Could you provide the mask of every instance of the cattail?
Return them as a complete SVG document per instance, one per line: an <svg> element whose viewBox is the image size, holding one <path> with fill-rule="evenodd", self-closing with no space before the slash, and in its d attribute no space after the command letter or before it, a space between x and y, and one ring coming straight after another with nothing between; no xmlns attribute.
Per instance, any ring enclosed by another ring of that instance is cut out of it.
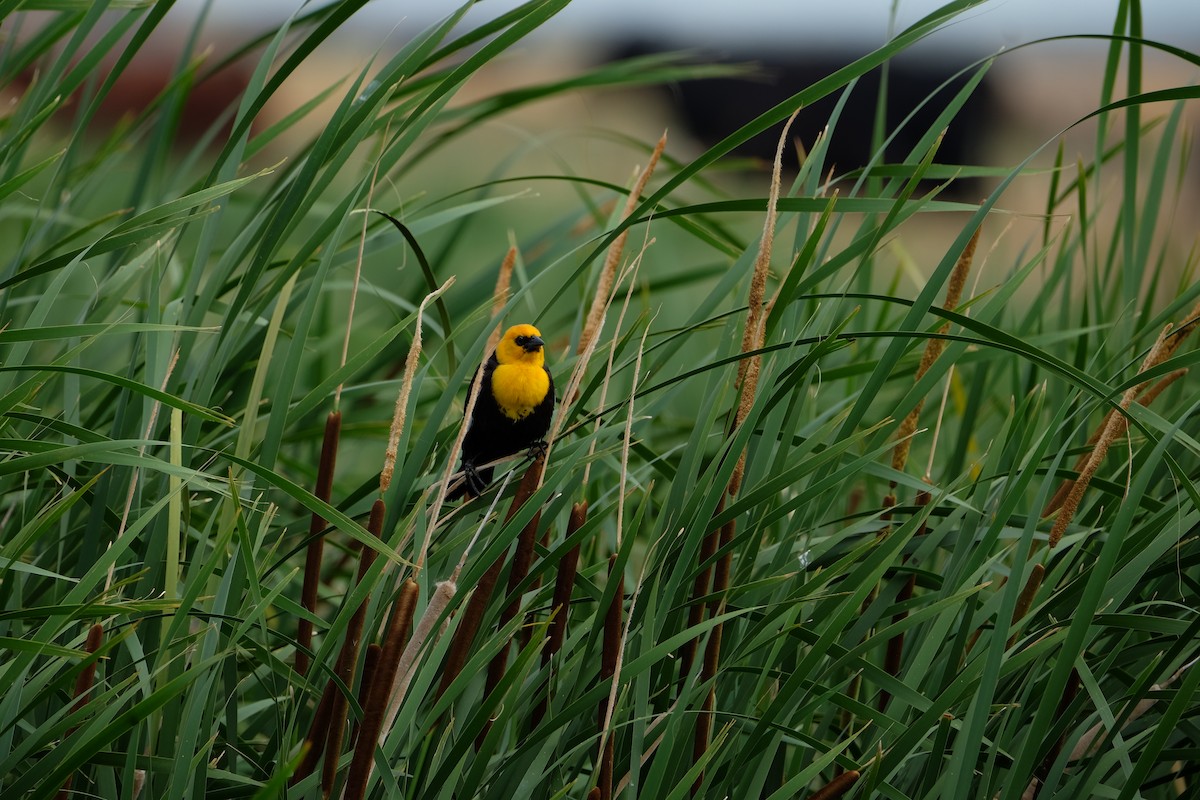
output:
<svg viewBox="0 0 1200 800"><path fill-rule="evenodd" d="M473 590L457 629L443 665L442 678L437 694L439 699L459 675L465 663L504 565L506 553L501 553L480 578ZM541 452L527 470L509 508L505 522L510 521L520 508L533 494L540 479L544 464L545 454Z"/></svg>
<svg viewBox="0 0 1200 800"><path fill-rule="evenodd" d="M363 712L365 717L368 700L383 649L381 645L374 643L370 643L364 652L363 669L358 693L356 697L359 707ZM350 748L355 748L361 726L361 721L356 720L352 727L350 741Z"/></svg>
<svg viewBox="0 0 1200 800"><path fill-rule="evenodd" d="M959 257L951 273L943 306L944 310L951 311L959 305L980 235L981 229L976 229L963 252ZM892 468L899 472L904 471L912 441L924 403L924 397L916 405L902 421L896 435L897 443L893 451ZM914 383L919 382L933 365L944 349L946 341L940 337L949 331L950 326L948 322L940 326L938 330L939 336L928 339L914 378Z"/></svg>
<svg viewBox="0 0 1200 800"><path fill-rule="evenodd" d="M594 339L598 336L610 294L615 282L617 270L628 234L627 228L614 241L607 252L605 261L601 268L598 285L584 323L577 349L577 355L583 355ZM646 167L639 175L627 199L622 218L627 218L637 206L643 191L653 173L665 147L667 136L665 131L657 143ZM565 393L564 397L572 396Z"/></svg>
<svg viewBox="0 0 1200 800"><path fill-rule="evenodd" d="M78 713L87 705L90 693L95 681L95 675L99 659L93 659L81 671L77 677L73 693L74 701L71 710L72 715ZM95 623L89 629L84 645L84 651L90 656L96 654L103 642L103 624ZM66 778L62 787L56 796L56 800L66 800L70 793L70 788L73 782L73 774ZM65 738L70 737L78 727L72 727L67 733Z"/></svg>
<svg viewBox="0 0 1200 800"><path fill-rule="evenodd" d="M1087 463L1063 503L1049 537L1049 544L1052 549L1058 544L1077 510L1083 495L1106 455L1111 444L1124 433L1128 424L1125 414L1137 395L1140 383L1126 390L1119 405L1121 413L1115 414L1110 418L1095 446ZM1169 323L1161 333L1145 359L1139 373L1143 373L1154 365L1162 361L1166 346L1166 338L1172 327Z"/></svg>
<svg viewBox="0 0 1200 800"><path fill-rule="evenodd" d="M542 651L542 665L547 665L551 662L553 655L559 651L564 643L568 625L570 603L580 552L580 545L576 544L563 556L558 565L552 603L552 616L549 635ZM574 504L570 514L566 536L567 541L583 526L587 519L588 505L585 500ZM544 716L548 699L544 693L540 698L531 715L531 725L536 727Z"/></svg>
<svg viewBox="0 0 1200 800"><path fill-rule="evenodd" d="M501 264L493 294L493 304L491 317L494 321L499 318L508 300L511 278L518 253L516 246L511 246ZM499 326L494 326L490 334L485 349L486 353L494 352L499 342L501 333Z"/></svg>
<svg viewBox="0 0 1200 800"><path fill-rule="evenodd" d="M368 685L364 669L364 686L367 690L367 698L363 703L364 717L351 765L344 794L345 800L361 800L365 795L375 749L381 738L381 731L389 695L398 669L400 657L409 639L419 590L418 584L410 578L403 583L394 605L392 618L384 638L384 644L371 680Z"/></svg>
<svg viewBox="0 0 1200 800"><path fill-rule="evenodd" d="M860 772L856 770L849 770L837 776L825 786L813 794L809 795L808 800L835 800L843 796L853 787L860 777Z"/></svg>
<svg viewBox="0 0 1200 800"><path fill-rule="evenodd" d="M435 625L457 593L457 583L448 580L437 583L429 603L401 655L393 684L390 688L384 719L376 743L382 744L383 739L391 729L415 672L419 655L423 646L433 632Z"/></svg>
<svg viewBox="0 0 1200 800"><path fill-rule="evenodd" d="M1025 617L1032 605L1037 592L1041 585L1045 574L1045 566L1039 563L1034 565L1027 581L1018 597L1011 621L1011 625L1014 626ZM1017 638L1017 634L1013 632L1007 643L1007 647L1012 647Z"/></svg>
<svg viewBox="0 0 1200 800"><path fill-rule="evenodd" d="M1168 373L1136 397L1136 402L1145 407L1149 407L1170 385L1188 373L1186 367ZM1076 482L1070 478L1061 482L1054 495L1044 508L1041 517L1048 517L1060 508ZM1086 442L1086 446L1093 448L1117 412L1111 408ZM1076 474L1081 472L1089 460L1091 452L1089 451L1080 455L1072 469Z"/></svg>
<svg viewBox="0 0 1200 800"><path fill-rule="evenodd" d="M337 692L333 698L322 780L323 795L328 798L332 793L336 778L345 724L348 711L348 700L343 693ZM362 604L356 609L349 622L335 671L343 684L348 687L352 684L357 664L359 644L367 610L368 601L365 597ZM386 506L382 500L377 499L372 506L367 531L378 538L382 532ZM361 551L359 570L356 583L361 586L376 556L375 551L365 547Z"/></svg>
<svg viewBox="0 0 1200 800"><path fill-rule="evenodd" d="M302 587L301 604L304 609L315 614L323 553L324 533L327 524L320 514L314 512L311 517L303 583ZM318 469L315 496L326 503L330 501L341 427L341 411L334 411L327 415ZM298 623L295 669L302 676L307 674L309 663L308 651L311 650L313 629L311 620L302 617Z"/></svg>
<svg viewBox="0 0 1200 800"><path fill-rule="evenodd" d="M398 454L399 439L405 425L408 401L412 388L422 347L422 320L425 309L429 303L441 295L453 285L455 279L452 275L438 288L425 297L418 308L412 342L406 357L402 381L395 405L384 462L380 477L380 488L381 494L386 492L392 479Z"/></svg>

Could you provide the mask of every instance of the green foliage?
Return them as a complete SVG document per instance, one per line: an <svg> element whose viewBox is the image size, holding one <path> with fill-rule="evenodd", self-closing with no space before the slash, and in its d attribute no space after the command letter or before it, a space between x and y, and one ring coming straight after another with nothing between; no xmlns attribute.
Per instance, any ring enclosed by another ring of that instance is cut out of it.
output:
<svg viewBox="0 0 1200 800"><path fill-rule="evenodd" d="M369 797L587 797L602 748L597 712L613 685L599 678L612 553L625 578L623 645L610 719L620 797L802 797L848 769L863 775L847 798L1021 798L1037 775L1044 797L1169 798L1200 781L1200 670L1184 668L1200 656L1200 495L1193 378L1184 376L1151 405L1128 407L1129 437L1114 444L1060 545L1050 550L1044 507L1123 391L1198 361L1192 342L1142 376L1136 370L1166 322L1184 320L1200 289L1157 233L1172 216L1189 139L1182 111L1195 86L1143 91L1142 59L1149 49L1194 67L1200 56L1143 39L1139 3L1123 1L1108 44L1094 152L1073 163L1056 136L1015 166L939 164L938 139L991 64L974 66L966 90L929 99L945 111L905 160L841 175L834 193L820 140L780 199L759 390L744 423L730 434L747 293L768 197L731 195L718 174L734 147L824 96L855 91L855 80L981 3L954 1L685 162L667 157L628 218L620 175L521 174L501 149L487 171L455 183L465 140L497 118L568 93L686 79L721 71L657 56L466 100L457 91L566 7L568 0L534 0L466 31L467 5L389 54L382 51L284 117L259 125L288 79L366 3L330 2L238 46L257 63L244 91L191 146L178 133L188 92L234 60L209 65L187 45L161 97L105 136L95 115L172 3L1 2L0 80L32 76L0 123L0 795L50 798L69 780L81 796L165 798L319 796L319 772L287 786L353 614L365 607L365 641L376 641L425 541L417 615L465 556L455 599L421 652L409 690L377 757ZM461 419L463 388L482 355L505 227L521 251L505 317L539 325L559 387L565 386L604 252L624 230L639 270L619 286L615 303L532 502L507 523L489 495L431 524L428 506ZM438 697L443 662L473 585L511 546L537 506L544 540L511 599L502 575L462 674ZM423 318L423 346L380 536L363 527L377 487L402 365L422 297L453 274L458 281ZM954 310L939 307L953 268L981 224L980 262L1012 212L1039 217L1034 241L990 254L985 277ZM541 660L559 561L581 546L566 641L547 667ZM310 514L328 519L320 603L314 615L299 604ZM338 407L344 420L331 502L313 495L324 416ZM995 187L980 204L949 202L923 186L959 176L990 177ZM945 255L937 263L894 266L895 242L942 231ZM1035 178L1057 148L1042 209L1005 208L1006 189ZM716 677L680 670L680 651L722 632ZM925 401L907 469L889 466L899 421ZM730 590L692 597L694 576L730 555ZM293 670L299 618L317 626L309 674ZM715 686L713 739L696 762L692 730ZM703 536L732 520L738 532L726 549L698 564ZM526 210L528 186L562 190L567 201ZM1046 569L1026 614L1013 614L1035 563ZM351 681L335 681L358 720L362 658ZM593 133L643 163L651 144ZM742 449L749 455L741 491L720 502ZM490 696L482 674L503 649L509 666ZM943 355L918 377L923 343L944 339ZM588 499L588 522L567 538L571 504ZM355 584L356 553L364 545L381 555ZM74 685L95 664L90 700L76 708ZM715 612L689 628L689 604L712 600ZM885 667L889 641L904 636L899 670ZM83 648L95 622L105 631L95 655ZM922 286L906 297L904 269L917 269ZM342 356L352 289L358 283L352 332ZM500 620L509 599L521 601L515 620ZM402 221L408 240L374 207Z"/></svg>

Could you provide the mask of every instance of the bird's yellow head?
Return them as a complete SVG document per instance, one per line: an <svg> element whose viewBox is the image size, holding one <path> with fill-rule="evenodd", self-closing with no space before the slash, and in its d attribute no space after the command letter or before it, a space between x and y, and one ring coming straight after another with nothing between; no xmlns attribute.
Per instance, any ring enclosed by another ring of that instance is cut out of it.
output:
<svg viewBox="0 0 1200 800"><path fill-rule="evenodd" d="M500 365L516 365L542 367L544 363L544 342L537 328L527 324L519 324L509 328L504 334L496 348L496 358Z"/></svg>

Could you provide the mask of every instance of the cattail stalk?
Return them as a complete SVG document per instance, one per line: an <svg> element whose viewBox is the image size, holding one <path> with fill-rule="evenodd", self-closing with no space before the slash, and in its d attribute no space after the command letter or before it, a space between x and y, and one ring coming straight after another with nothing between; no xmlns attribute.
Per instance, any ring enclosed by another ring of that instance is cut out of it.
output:
<svg viewBox="0 0 1200 800"><path fill-rule="evenodd" d="M326 799L331 796L336 779L348 708L348 698L339 690L333 698L322 780L323 795ZM336 674L347 688L352 685L357 663L360 642L369 600L365 598L350 619L336 667ZM368 531L378 538L382 531L386 507L382 500L377 499L371 509ZM359 568L356 585L361 585L376 556L375 551L365 547L361 551Z"/></svg>
<svg viewBox="0 0 1200 800"><path fill-rule="evenodd" d="M714 529L706 533L701 542L697 563L701 565L693 581L692 600L689 609L687 625L688 629L694 628L703 621L705 606L699 600L709 592L712 568L708 563L713 557L717 549L720 529ZM680 679L681 684L685 681L693 665L699 640L692 639L684 644L681 654ZM723 512L725 504L725 495L723 491L714 512L714 517Z"/></svg>
<svg viewBox="0 0 1200 800"><path fill-rule="evenodd" d="M856 770L849 770L837 776L825 786L813 794L809 795L808 800L835 800L843 796L853 787L860 777L860 772Z"/></svg>
<svg viewBox="0 0 1200 800"><path fill-rule="evenodd" d="M394 474L395 465L398 455L399 440L406 421L407 407L415 376L422 347L422 325L423 315L428 304L440 296L454 284L456 278L452 275L437 289L427 295L418 307L412 341L406 357L401 385L395 405L384 462L380 477L380 493L386 493Z"/></svg>
<svg viewBox="0 0 1200 800"><path fill-rule="evenodd" d="M1145 407L1149 407L1170 385L1188 373L1187 368L1182 368L1168 373L1140 394L1134 401ZM1043 509L1042 518L1048 517L1060 508L1073 487L1075 480L1067 479L1061 482L1054 495ZM1084 445L1093 448L1117 412L1110 409ZM1091 451L1080 454L1071 470L1077 474L1083 470L1091 456Z"/></svg>
<svg viewBox="0 0 1200 800"><path fill-rule="evenodd" d="M580 552L580 545L576 544L559 561L553 595L550 631L542 652L542 666L548 665L564 643L568 626L570 603ZM586 500L573 504L571 511L565 538L569 541L587 520L588 505ZM547 694L542 694L531 715L531 725L536 727L545 715L547 704Z"/></svg>
<svg viewBox="0 0 1200 800"><path fill-rule="evenodd" d="M607 251L605 261L601 269L598 284L586 317L576 351L577 355L583 355L599 333L615 281L618 266L628 235L627 228L614 241ZM658 163L665 146L667 135L664 131L653 151L645 169L641 171L627 199L622 217L626 220L636 208L643 192Z"/></svg>
<svg viewBox="0 0 1200 800"><path fill-rule="evenodd" d="M300 606L315 615L318 596L326 520L315 511L311 517ZM341 411L334 411L327 415L319 462L314 496L326 503L330 501L341 427ZM312 645L313 626L310 619L301 616L298 623L295 669L302 676L307 674L310 662L309 655Z"/></svg>
<svg viewBox="0 0 1200 800"><path fill-rule="evenodd" d="M73 693L74 701L71 710L71 714L77 714L87 705L94 682L99 659L94 659L81 670L77 677ZM103 624L95 623L89 629L84 645L84 651L90 656L96 654L103 642ZM66 800L70 794L70 788L73 782L73 774L66 778L62 787L56 796L56 800ZM71 736L78 727L72 727L67 733L65 738Z"/></svg>
<svg viewBox="0 0 1200 800"><path fill-rule="evenodd" d="M778 142L770 186L766 217L749 288L747 318L743 333L741 352L745 357L738 361L737 384L740 391L738 403L728 435L731 439L748 417L755 400L762 357L756 353L763 347L769 309L763 307L772 251L778 200L781 188L782 155L790 127L799 113L798 109L788 119ZM717 548L723 551L714 569L713 580L714 599L710 604L710 616L716 616L723 607L731 569L732 550L728 548L734 537L736 523L732 520L722 526ZM699 762L707 751L711 733L713 712L715 708L715 683L710 686L698 718L694 736L693 763ZM723 625L719 624L711 630L701 675L706 682L715 678L718 667ZM744 475L748 448L742 448L726 489L729 496L735 496L740 490ZM702 773L692 787L693 796L698 793L703 783Z"/></svg>
<svg viewBox="0 0 1200 800"><path fill-rule="evenodd" d="M507 552L502 552L479 579L466 606L443 665L441 682L436 697L441 697L462 671L505 562ZM505 521L509 522L534 493L541 478L546 456L540 452L526 471L509 508Z"/></svg>
<svg viewBox="0 0 1200 800"><path fill-rule="evenodd" d="M357 698L358 706L362 709L365 717L368 700L383 649L381 645L374 643L369 643L364 652L363 669ZM361 727L361 720L354 720L351 731L350 744L351 750L355 748Z"/></svg>
<svg viewBox="0 0 1200 800"><path fill-rule="evenodd" d="M410 578L403 583L394 605L392 617L383 641L383 646L371 682L367 684L364 669L364 684L367 688L367 697L363 703L364 717L344 791L344 800L362 800L365 794L377 744L382 741L381 734L387 702L399 665L399 660L410 636L419 589L418 584Z"/></svg>
<svg viewBox="0 0 1200 800"><path fill-rule="evenodd" d="M1083 495L1104 459L1111 444L1124 433L1128 425L1126 414L1139 391L1141 384L1136 384L1125 391L1119 404L1120 412L1110 418L1095 446L1087 463L1063 503L1049 537L1049 545L1052 549L1058 544L1077 511ZM1163 360L1163 354L1166 350L1167 335L1173 326L1169 323L1161 333L1145 359L1138 373L1142 373Z"/></svg>
<svg viewBox="0 0 1200 800"><path fill-rule="evenodd" d="M1037 563L1033 567L1025 585L1018 596L1010 624L1014 626L1027 615L1032 605L1037 592L1041 585L1044 578L1045 568L1043 564ZM1007 647L1012 647L1018 637L1014 632L1007 641Z"/></svg>
<svg viewBox="0 0 1200 800"><path fill-rule="evenodd" d="M621 639L624 592L624 579L617 567L617 553L609 557L609 581L615 581L616 586L612 601L606 612L602 644L600 683L612 680L618 668ZM611 712L610 699L613 693L610 689L610 696L601 700L599 711L600 728L604 741L600 763L599 785L602 800L611 800L612 794L615 748L614 738L608 724Z"/></svg>

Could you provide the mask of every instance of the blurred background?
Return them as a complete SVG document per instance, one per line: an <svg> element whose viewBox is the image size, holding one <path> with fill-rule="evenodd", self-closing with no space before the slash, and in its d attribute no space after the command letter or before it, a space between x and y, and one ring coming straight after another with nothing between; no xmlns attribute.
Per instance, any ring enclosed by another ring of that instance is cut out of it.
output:
<svg viewBox="0 0 1200 800"><path fill-rule="evenodd" d="M936 0L807 2L791 0L577 0L533 36L521 42L462 87L450 106L571 77L618 59L681 52L690 64L725 66L727 74L703 79L568 93L488 118L396 186L383 180L377 206L401 210L416 197L442 196L502 177L566 173L623 184L657 136L670 129L669 157L685 163L769 108L865 54L940 5ZM886 76L878 69L862 79L847 98L825 162L840 176L869 162L881 80L887 80L887 161L902 162L976 66L994 56L995 61L961 113L948 128L935 160L941 164L1010 167L1049 142L1033 163L1043 173L1015 182L1002 200L1016 248L1041 234L1048 176L1061 133L1066 165L1096 151L1095 121L1071 127L1099 106L1108 42L1101 39L1040 40L1060 36L1110 33L1120 5L1118 0L1000 0L982 5L890 62ZM315 6L292 0L180 0L160 32L121 79L97 122L112 125L136 112L160 92L186 48L215 62L260 33ZM347 85L372 57L380 61L461 4L447 0L372 2L290 78L256 122L264 129L338 83ZM250 54L195 86L181 120L181 140L200 135L214 118L234 107L258 56ZM524 191L524 198L489 215L487 252L496 253L543 211L556 213L565 196L577 202L570 185L533 182L506 185L503 191ZM781 125L745 144L712 178L733 195L762 196ZM1200 52L1200 5L1193 0L1157 0L1143 4L1145 38ZM962 221L920 214L922 230L895 245L897 262L918 264L938 257ZM1200 70L1180 58L1146 48L1142 90L1195 84ZM319 131L344 90L335 87L324 104L257 158L259 167L293 154ZM788 165L794 167L827 125L840 91L802 110L793 128ZM1196 167L1194 137L1183 137L1189 144L1178 153L1180 218L1200 204L1200 171ZM953 180L944 190L945 198L976 202L1000 179L994 177ZM484 0L465 15L463 28L481 24L518 5L517 0ZM1194 229L1174 230L1165 214L1167 236L1177 238L1181 264L1196 243ZM1143 120L1170 114L1170 104L1143 107ZM1195 130L1200 104L1191 103L1184 124ZM748 228L761 223L747 215Z"/></svg>

